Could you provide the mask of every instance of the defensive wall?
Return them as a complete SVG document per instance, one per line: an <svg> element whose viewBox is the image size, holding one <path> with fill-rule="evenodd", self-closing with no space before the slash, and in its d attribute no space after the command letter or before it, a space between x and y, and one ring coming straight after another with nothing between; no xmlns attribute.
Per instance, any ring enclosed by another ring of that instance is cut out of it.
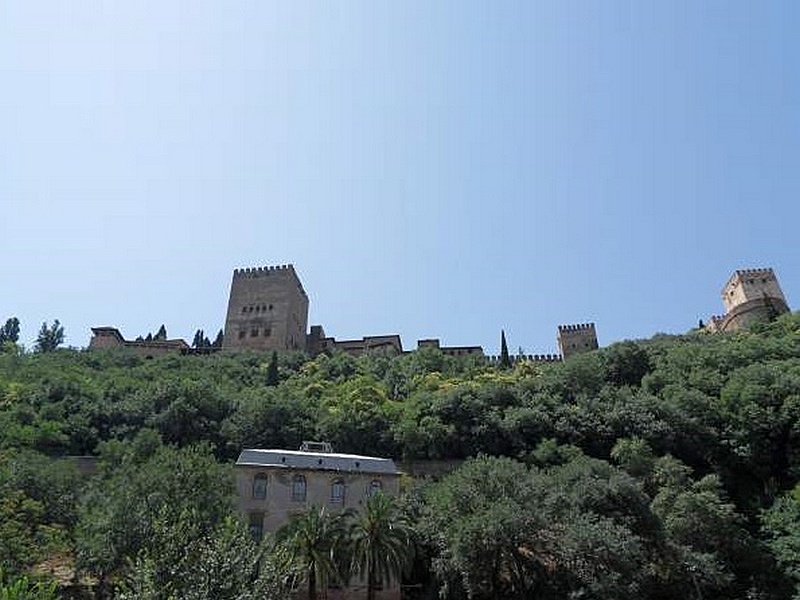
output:
<svg viewBox="0 0 800 600"><path fill-rule="evenodd" d="M340 351L357 356L369 352L382 352L392 355L405 353L399 334L372 335L356 339L339 340L326 334L322 325L313 325L308 329L309 299L292 264L272 266L238 268L233 270L222 345L227 350L280 351L305 351L312 355ZM740 330L757 322L767 321L790 310L773 269L769 268L735 270L721 291L725 314L711 317L705 330L722 332ZM599 348L595 323L584 323L559 325L557 329L558 354L532 354L521 356L510 356L511 361L550 363L568 359L575 354ZM89 348L127 347L148 356L172 352L191 353L214 352L217 348L193 349L183 340L125 340L119 331L112 327L95 327ZM485 356L482 346L443 346L437 338L418 339L417 349L433 347L450 356L482 356L491 363L499 362L499 356Z"/></svg>

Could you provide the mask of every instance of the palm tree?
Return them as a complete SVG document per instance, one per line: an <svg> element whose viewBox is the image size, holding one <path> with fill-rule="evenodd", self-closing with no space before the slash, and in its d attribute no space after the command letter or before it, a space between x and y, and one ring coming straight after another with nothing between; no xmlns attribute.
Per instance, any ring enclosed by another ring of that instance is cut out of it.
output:
<svg viewBox="0 0 800 600"><path fill-rule="evenodd" d="M367 581L367 600L374 600L377 587L380 582L388 583L399 578L410 558L411 540L411 527L403 515L398 511L392 497L379 491L368 499L363 513L352 513L348 515L349 524L348 531L349 554L352 573Z"/></svg>
<svg viewBox="0 0 800 600"><path fill-rule="evenodd" d="M328 582L339 577L340 571L338 558L344 538L341 516L327 514L324 508L312 507L309 511L296 516L277 533L278 544L287 561L301 572L308 586L308 600L317 600L317 588L323 589L322 597L325 598Z"/></svg>

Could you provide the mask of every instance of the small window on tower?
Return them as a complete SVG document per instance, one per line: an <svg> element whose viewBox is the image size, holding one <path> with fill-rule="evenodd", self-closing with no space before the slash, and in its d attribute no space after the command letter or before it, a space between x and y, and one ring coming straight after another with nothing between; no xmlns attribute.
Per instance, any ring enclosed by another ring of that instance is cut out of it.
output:
<svg viewBox="0 0 800 600"><path fill-rule="evenodd" d="M259 329L257 328L252 328L251 331L251 337L258 337L259 333Z"/></svg>
<svg viewBox="0 0 800 600"><path fill-rule="evenodd" d="M271 328L267 327L264 331L264 337L270 337L271 335Z"/></svg>
<svg viewBox="0 0 800 600"><path fill-rule="evenodd" d="M240 330L238 334L239 339L243 339L246 335L246 331L242 330Z"/></svg>

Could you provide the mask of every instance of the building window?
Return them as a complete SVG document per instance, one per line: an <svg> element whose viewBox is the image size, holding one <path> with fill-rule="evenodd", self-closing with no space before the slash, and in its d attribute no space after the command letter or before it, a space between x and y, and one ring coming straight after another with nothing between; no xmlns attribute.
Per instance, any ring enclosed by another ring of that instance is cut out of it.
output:
<svg viewBox="0 0 800 600"><path fill-rule="evenodd" d="M379 480L372 480L369 486L368 491L368 496L371 497L382 490L382 482Z"/></svg>
<svg viewBox="0 0 800 600"><path fill-rule="evenodd" d="M345 500L345 486L344 482L340 479L333 482L331 488L331 496L330 501L334 504L344 504Z"/></svg>
<svg viewBox="0 0 800 600"><path fill-rule="evenodd" d="M266 327L264 331L264 337L270 337L271 335L271 329L270 327Z"/></svg>
<svg viewBox="0 0 800 600"><path fill-rule="evenodd" d="M252 498L257 499L265 499L267 492L267 475L263 474L259 474L254 477L252 487Z"/></svg>
<svg viewBox="0 0 800 600"><path fill-rule="evenodd" d="M250 534L255 541L260 541L263 537L263 527L264 513L250 513L248 516L248 522Z"/></svg>
<svg viewBox="0 0 800 600"><path fill-rule="evenodd" d="M292 500L298 502L305 502L306 498L306 478L302 475L297 475L293 476L292 485Z"/></svg>
<svg viewBox="0 0 800 600"><path fill-rule="evenodd" d="M240 330L238 334L239 339L243 339L246 335L246 331L244 330Z"/></svg>
<svg viewBox="0 0 800 600"><path fill-rule="evenodd" d="M257 328L252 328L251 331L251 337L258 337L259 333L259 329Z"/></svg>

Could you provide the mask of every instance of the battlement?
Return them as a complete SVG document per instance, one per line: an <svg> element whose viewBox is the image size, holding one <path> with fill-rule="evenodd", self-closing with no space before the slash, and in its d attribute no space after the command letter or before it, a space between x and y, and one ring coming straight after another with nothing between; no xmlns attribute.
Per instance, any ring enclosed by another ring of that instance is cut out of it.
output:
<svg viewBox="0 0 800 600"><path fill-rule="evenodd" d="M751 277L764 276L768 275L770 276L774 276L774 272L772 268L753 268L751 269L739 269L734 272L734 276Z"/></svg>
<svg viewBox="0 0 800 600"><path fill-rule="evenodd" d="M289 272L294 273L294 269L292 264L287 264L285 265L273 265L261 267L251 267L234 269L234 277L252 277L267 276L275 272Z"/></svg>
<svg viewBox="0 0 800 600"><path fill-rule="evenodd" d="M304 295L306 294L292 264L286 264L282 265L274 265L259 267L251 267L234 269L233 276L234 281L246 279L254 279L272 276L292 277L296 280L297 285Z"/></svg>
<svg viewBox="0 0 800 600"><path fill-rule="evenodd" d="M510 355L509 358L512 364L524 362L541 363L553 363L560 362L563 360L561 355L555 354L533 354L531 355ZM500 364L501 356L492 355L494 356L486 356L487 361L492 364Z"/></svg>
<svg viewBox="0 0 800 600"><path fill-rule="evenodd" d="M595 331L595 323L584 323L582 324L560 325L558 327L558 332L566 332L589 331Z"/></svg>

